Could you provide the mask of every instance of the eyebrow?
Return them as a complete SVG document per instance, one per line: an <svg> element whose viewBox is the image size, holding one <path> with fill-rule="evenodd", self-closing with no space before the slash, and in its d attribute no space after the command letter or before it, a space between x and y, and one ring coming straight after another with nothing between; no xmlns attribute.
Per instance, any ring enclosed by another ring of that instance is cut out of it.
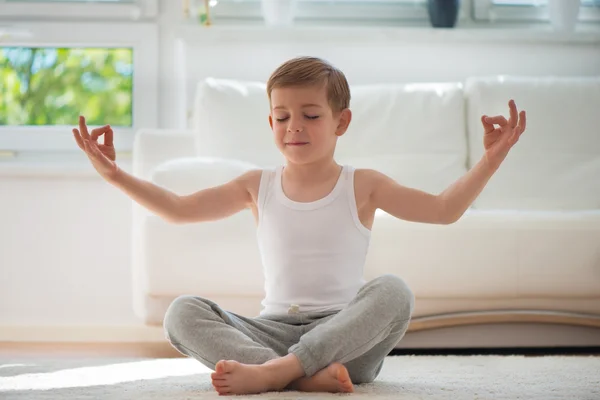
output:
<svg viewBox="0 0 600 400"><path fill-rule="evenodd" d="M300 107L302 108L317 107L322 108L322 106L318 104L308 103L310 104L305 104ZM284 109L287 107L281 106L277 106L273 108L276 109Z"/></svg>

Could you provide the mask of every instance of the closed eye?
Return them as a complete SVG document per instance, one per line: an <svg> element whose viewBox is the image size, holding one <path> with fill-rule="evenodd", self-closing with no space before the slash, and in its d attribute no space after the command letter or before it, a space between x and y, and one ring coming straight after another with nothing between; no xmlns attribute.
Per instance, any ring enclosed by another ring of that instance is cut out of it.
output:
<svg viewBox="0 0 600 400"><path fill-rule="evenodd" d="M319 116L313 116L305 115L306 118L311 120L315 120L319 118ZM278 122L283 122L290 118L289 117L285 117L283 118L276 118L277 123Z"/></svg>

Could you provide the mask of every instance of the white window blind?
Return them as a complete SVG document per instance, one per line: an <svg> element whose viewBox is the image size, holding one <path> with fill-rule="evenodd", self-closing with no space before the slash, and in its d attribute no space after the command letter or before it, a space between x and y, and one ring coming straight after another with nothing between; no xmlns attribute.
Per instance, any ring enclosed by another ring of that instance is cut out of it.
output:
<svg viewBox="0 0 600 400"><path fill-rule="evenodd" d="M476 20L493 21L548 21L548 15L547 0L473 0L473 15ZM581 0L579 16L579 21L600 21L600 0Z"/></svg>
<svg viewBox="0 0 600 400"><path fill-rule="evenodd" d="M313 22L317 24L325 22L330 23L358 23L362 25L400 22L405 23L412 20L421 22L427 19L426 0L298 0L296 8L296 21L309 24ZM211 11L214 21L239 23L260 21L262 17L260 0L211 0Z"/></svg>

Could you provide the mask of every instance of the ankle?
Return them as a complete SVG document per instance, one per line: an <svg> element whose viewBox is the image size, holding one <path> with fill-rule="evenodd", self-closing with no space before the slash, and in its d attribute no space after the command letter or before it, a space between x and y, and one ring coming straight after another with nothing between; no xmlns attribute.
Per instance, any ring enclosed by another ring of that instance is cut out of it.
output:
<svg viewBox="0 0 600 400"><path fill-rule="evenodd" d="M295 355L290 354L286 356L268 361L261 365L268 374L269 378L275 385L284 387L296 380L305 376L304 370Z"/></svg>

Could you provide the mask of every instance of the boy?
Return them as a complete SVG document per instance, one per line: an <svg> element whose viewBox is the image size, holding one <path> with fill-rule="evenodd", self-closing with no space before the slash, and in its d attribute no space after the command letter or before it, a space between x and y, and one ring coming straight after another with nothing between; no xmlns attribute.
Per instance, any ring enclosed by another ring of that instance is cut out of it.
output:
<svg viewBox="0 0 600 400"><path fill-rule="evenodd" d="M266 294L261 314L254 318L247 318L224 310L210 300L192 296L180 296L169 307L164 320L165 332L172 345L182 353L195 358L215 371L211 376L213 385L219 394L240 394L291 389L303 391L353 392L353 384L372 382L380 372L385 357L397 344L407 330L414 305L414 296L402 279L388 274L365 283L362 277L375 211L380 209L398 218L422 223L449 224L459 219L481 191L525 129L525 111L518 114L514 100L509 102L510 118L482 116L485 153L481 161L460 179L440 194L435 195L402 186L383 174L373 170L338 165L333 157L337 139L345 133L351 121L349 86L343 73L325 61L314 57L299 57L282 64L271 76L267 85L270 107L269 120L277 147L287 159L286 165L270 170L252 170L229 182L185 196L178 195L125 173L116 166L112 130L109 125L88 132L83 117L73 132L79 147L85 151L97 171L109 182L154 213L173 223L188 223L222 219L247 208L251 209L257 224L257 236L264 266ZM100 135L104 135L104 144L96 143Z"/></svg>

